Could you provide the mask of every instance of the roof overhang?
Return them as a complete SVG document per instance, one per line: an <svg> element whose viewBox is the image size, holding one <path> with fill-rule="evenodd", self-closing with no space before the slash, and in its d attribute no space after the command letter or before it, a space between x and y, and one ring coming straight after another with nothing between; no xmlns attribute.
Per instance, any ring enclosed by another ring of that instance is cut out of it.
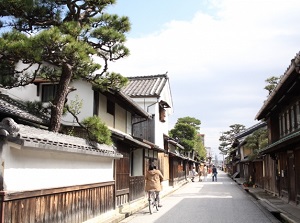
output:
<svg viewBox="0 0 300 223"><path fill-rule="evenodd" d="M147 112L142 108L133 100L127 95L121 91L114 90L110 90L108 91L100 92L114 102L119 104L123 107L127 109L128 111L132 113L148 119L152 119L152 115L151 114Z"/></svg>
<svg viewBox="0 0 300 223"><path fill-rule="evenodd" d="M112 137L118 140L130 145L135 148L151 149L151 146L134 138L130 135L117 130L112 128L109 128L112 133Z"/></svg>
<svg viewBox="0 0 300 223"><path fill-rule="evenodd" d="M118 159L123 157L123 155L117 152L114 146L92 142L82 138L71 136L36 128L29 126L19 124L19 130L16 135L8 135L7 138L8 146L15 149L26 150L54 151L58 152L82 154L96 156L105 157L109 157L113 159Z"/></svg>
<svg viewBox="0 0 300 223"><path fill-rule="evenodd" d="M171 139L170 139L166 141L168 141L168 143L169 143L183 150L184 150L184 147L176 141Z"/></svg>
<svg viewBox="0 0 300 223"><path fill-rule="evenodd" d="M135 139L144 143L150 146L152 148L149 148L158 152L167 152L162 148L161 148L157 145L151 142L141 138L135 137L134 137Z"/></svg>
<svg viewBox="0 0 300 223"><path fill-rule="evenodd" d="M255 117L255 119L260 120L264 119L269 116L272 110L276 109L277 106L288 97L286 96L293 94L293 92L297 91L297 86L299 86L300 80L300 76L299 72L300 68L300 53L298 53L295 57L295 58L291 60L291 63L284 74L274 90L272 92L264 103L262 107Z"/></svg>
<svg viewBox="0 0 300 223"><path fill-rule="evenodd" d="M267 123L263 121L261 122L260 122L254 125L249 128L248 128L242 132L235 135L235 139L239 139L249 135L253 133L255 131L266 126L267 124Z"/></svg>
<svg viewBox="0 0 300 223"><path fill-rule="evenodd" d="M300 137L300 130L298 131L288 135L273 143L264 148L259 151L259 155L260 153L261 155L271 153L282 150L286 150L287 148L287 146L292 145L299 143Z"/></svg>

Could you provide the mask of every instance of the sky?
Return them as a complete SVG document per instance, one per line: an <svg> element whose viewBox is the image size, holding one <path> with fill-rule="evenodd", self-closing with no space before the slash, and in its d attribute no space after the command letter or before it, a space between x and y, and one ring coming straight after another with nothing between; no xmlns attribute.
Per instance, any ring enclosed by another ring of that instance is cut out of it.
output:
<svg viewBox="0 0 300 223"><path fill-rule="evenodd" d="M248 128L259 122L254 118L262 106L268 95L268 91L263 88L268 84L264 81L270 76L282 76L300 49L300 1L296 0L157 0L117 0L116 4L107 10L111 13L115 13L121 16L128 16L132 25L131 31L127 35L126 45L130 50L130 56L110 65L110 71L118 72L127 77L163 74L167 72L170 82L174 112L170 117L169 129L173 128L178 118L189 116L201 120L200 133L205 135L205 147L211 147L215 156L219 154L219 138L222 132L228 131L233 124L241 124Z"/></svg>

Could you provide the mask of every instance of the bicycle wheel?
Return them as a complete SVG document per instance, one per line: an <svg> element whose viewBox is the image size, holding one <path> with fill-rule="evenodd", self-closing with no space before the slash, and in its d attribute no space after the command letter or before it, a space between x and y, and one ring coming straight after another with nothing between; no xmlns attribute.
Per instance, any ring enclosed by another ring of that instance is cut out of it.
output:
<svg viewBox="0 0 300 223"><path fill-rule="evenodd" d="M157 212L159 209L157 200L155 200L155 206Z"/></svg>
<svg viewBox="0 0 300 223"><path fill-rule="evenodd" d="M148 201L149 211L151 215L153 213L153 209L154 199L153 200L154 196L153 198L153 192L147 192L149 193L148 196Z"/></svg>
<svg viewBox="0 0 300 223"><path fill-rule="evenodd" d="M158 206L158 202L157 197L158 196L156 192L154 192L155 200L154 201L154 205L156 209L157 212L159 208Z"/></svg>

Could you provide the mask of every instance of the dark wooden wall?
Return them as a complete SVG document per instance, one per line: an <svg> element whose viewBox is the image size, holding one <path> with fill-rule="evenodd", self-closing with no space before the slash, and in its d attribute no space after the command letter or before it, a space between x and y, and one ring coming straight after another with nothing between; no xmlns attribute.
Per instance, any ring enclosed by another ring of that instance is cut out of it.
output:
<svg viewBox="0 0 300 223"><path fill-rule="evenodd" d="M2 209L1 213L2 213L1 223L78 223L82 223L82 222L100 215L108 211L115 209L115 205L114 182L106 182L108 183L88 184L90 185L67 187L61 188L11 193L2 194L1 205Z"/></svg>
<svg viewBox="0 0 300 223"><path fill-rule="evenodd" d="M259 186L261 189L263 186L263 162L261 161L255 161L257 162L253 162L253 170L254 180L255 184Z"/></svg>
<svg viewBox="0 0 300 223"><path fill-rule="evenodd" d="M129 153L130 149L128 148L123 147L119 146L118 150L123 156L124 157L118 160L115 160L116 174L116 206L120 206L130 202L137 199L145 196L144 187L145 189L145 177L143 176L131 176L130 171L130 158Z"/></svg>
<svg viewBox="0 0 300 223"><path fill-rule="evenodd" d="M298 148L295 152L295 163L296 179L296 202L299 206L300 202L300 148Z"/></svg>
<svg viewBox="0 0 300 223"><path fill-rule="evenodd" d="M129 186L130 166L130 160L129 153L130 149L129 148L125 148L121 146L118 143L118 152L122 154L123 156L124 157L118 160L115 160L116 176L115 181L116 179L116 206L120 206L129 202Z"/></svg>
<svg viewBox="0 0 300 223"><path fill-rule="evenodd" d="M130 181L129 196L129 200L132 201L141 198L145 196L145 177L143 176L132 176L131 178L130 176Z"/></svg>
<svg viewBox="0 0 300 223"><path fill-rule="evenodd" d="M265 163L265 168L264 185L264 189L274 194L278 195L278 191L276 185L276 181L275 176L276 172L275 167L275 161L269 156L271 155L266 155L264 159Z"/></svg>
<svg viewBox="0 0 300 223"><path fill-rule="evenodd" d="M155 124L154 120L156 119L152 118L154 119L140 122L139 121L143 120L141 119L134 119L134 122L137 123L133 125L133 129L132 130L133 136L134 136L145 139L153 143L155 142Z"/></svg>

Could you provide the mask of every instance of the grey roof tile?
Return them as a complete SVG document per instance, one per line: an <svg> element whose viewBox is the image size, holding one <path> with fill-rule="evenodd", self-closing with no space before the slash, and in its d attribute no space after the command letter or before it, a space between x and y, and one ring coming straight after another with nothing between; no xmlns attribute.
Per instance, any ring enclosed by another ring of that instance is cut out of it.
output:
<svg viewBox="0 0 300 223"><path fill-rule="evenodd" d="M129 81L128 85L123 88L122 91L126 94L133 98L136 97L159 97L164 87L168 80L168 78L167 74L160 74L162 75L143 76L131 77L127 77Z"/></svg>
<svg viewBox="0 0 300 223"><path fill-rule="evenodd" d="M34 148L43 150L54 150L58 151L75 153L95 155L109 157L114 157L119 158L123 156L115 151L113 146L106 145L104 144L92 143L82 138L62 134L54 132L50 132L50 131L29 126L19 124L20 129L16 137L9 136L9 140L26 148Z"/></svg>
<svg viewBox="0 0 300 223"><path fill-rule="evenodd" d="M9 97L8 95L0 94L0 112L4 114L11 115L30 121L37 123L41 123L45 124L49 123L49 117L41 115L34 115L28 112L26 106L23 104Z"/></svg>

